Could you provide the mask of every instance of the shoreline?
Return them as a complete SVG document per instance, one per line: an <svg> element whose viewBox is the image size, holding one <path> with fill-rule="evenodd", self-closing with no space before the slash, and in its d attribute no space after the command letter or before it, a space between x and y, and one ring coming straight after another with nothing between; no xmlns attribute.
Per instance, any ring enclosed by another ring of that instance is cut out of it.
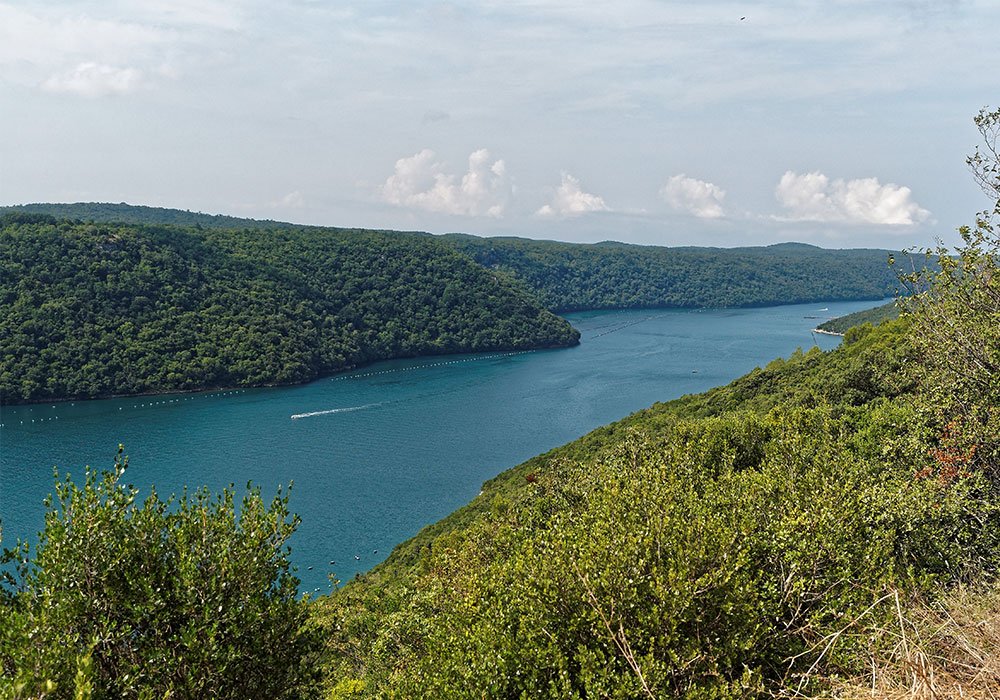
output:
<svg viewBox="0 0 1000 700"><path fill-rule="evenodd" d="M218 386L210 386L188 389L167 389L130 393L113 394L94 396L49 398L29 400L8 403L0 401L0 410L25 406L107 400L123 398L136 398L149 396L180 395L279 388L301 386L380 363L398 360L431 358L438 357L451 357L459 355L474 355L510 352L532 352L549 350L569 349L580 345L579 338L575 343L564 345L547 345L520 349L512 348L425 354L383 358L343 367L300 381L266 384Z"/></svg>
<svg viewBox="0 0 1000 700"><path fill-rule="evenodd" d="M0 396L0 409L51 403L60 403L164 395L180 395L228 391L288 387L299 386L385 361L426 358L457 355L512 351L514 348L497 349L474 351L461 351L450 353L435 353L383 358L339 368L305 380L270 384L215 386L208 386L189 389L165 389L131 393L111 394L95 396L61 397L57 398L51 397L5 403ZM613 311L674 310L702 311L707 309L699 307L628 307L626 308L594 308L571 311L553 312L559 314ZM803 302L799 301L757 306L723 307L740 309L755 308L765 308L812 303L855 301L872 301L865 299L835 299ZM578 346L580 342L579 337L575 343L560 345L546 345L522 349L528 351L566 349ZM832 336L843 337L842 333L815 328L811 332Z"/></svg>

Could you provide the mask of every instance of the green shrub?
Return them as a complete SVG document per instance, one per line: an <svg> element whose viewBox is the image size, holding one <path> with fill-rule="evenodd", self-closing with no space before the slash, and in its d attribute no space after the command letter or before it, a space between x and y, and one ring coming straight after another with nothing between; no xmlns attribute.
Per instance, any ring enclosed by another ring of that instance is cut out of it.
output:
<svg viewBox="0 0 1000 700"><path fill-rule="evenodd" d="M137 489L123 482L128 461L120 449L113 471L100 474L88 468L81 487L68 478L58 480L33 559L25 546L8 552L20 575L10 577L0 611L0 696L69 698L92 691L96 698L233 698L289 696L300 681L300 662L310 646L304 630L305 604L297 598L297 580L290 571L286 542L299 521L288 512L288 495L279 493L268 506L257 488L250 488L238 505L231 487L215 498L205 489L162 501L154 491L140 504Z"/></svg>

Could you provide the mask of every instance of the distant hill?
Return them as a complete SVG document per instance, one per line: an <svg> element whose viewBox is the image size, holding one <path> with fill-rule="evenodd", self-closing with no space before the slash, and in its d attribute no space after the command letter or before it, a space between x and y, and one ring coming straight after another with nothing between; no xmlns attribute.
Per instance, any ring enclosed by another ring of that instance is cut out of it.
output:
<svg viewBox="0 0 1000 700"><path fill-rule="evenodd" d="M874 326L888 320L898 318L901 312L895 301L890 303L828 320L817 327L818 330L843 335L848 329L868 323Z"/></svg>
<svg viewBox="0 0 1000 700"><path fill-rule="evenodd" d="M879 299L894 295L898 280L887 262L891 251L866 249L830 250L795 242L762 247L727 248L642 246L610 241L594 244L577 244L509 237L484 238L465 234L449 234L436 237L487 268L510 275L533 292L550 311L561 312L598 309L673 307L683 308L742 307L818 301ZM185 225L215 228L267 229L275 226L305 228L291 224L121 204L82 203L78 204L32 204L6 208L10 212L40 213L86 221ZM427 233L407 232L406 236L429 237ZM344 233L347 229L324 228Z"/></svg>
<svg viewBox="0 0 1000 700"><path fill-rule="evenodd" d="M35 214L42 214L61 219L71 219L99 223L122 223L189 226L200 226L206 228L251 228L258 229L292 225L286 223L269 220L261 220L223 215L215 215L176 209L112 203L34 203L22 205L0 207L0 212Z"/></svg>
<svg viewBox="0 0 1000 700"><path fill-rule="evenodd" d="M198 389L221 386L254 386L296 383L351 366L389 358L435 354L576 345L579 335L566 321L545 310L536 299L502 275L493 274L434 238L366 231L298 228L224 229L73 222L18 210L0 215L0 399L5 403Z"/></svg>
<svg viewBox="0 0 1000 700"><path fill-rule="evenodd" d="M558 312L596 309L668 307L744 307L831 300L881 299L894 294L898 282L888 263L890 250L828 250L801 243L786 243L764 247L720 248L638 246L620 243L576 244L518 238L485 238L451 233L443 238L484 266L509 273L530 287L548 308Z"/></svg>

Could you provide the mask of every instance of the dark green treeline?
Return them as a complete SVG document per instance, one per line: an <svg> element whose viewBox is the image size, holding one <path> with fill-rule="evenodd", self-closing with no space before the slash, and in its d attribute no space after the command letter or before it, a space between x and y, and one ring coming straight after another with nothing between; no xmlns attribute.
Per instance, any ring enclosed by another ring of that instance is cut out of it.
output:
<svg viewBox="0 0 1000 700"><path fill-rule="evenodd" d="M350 366L394 357L573 345L579 334L504 276L488 271L434 239L381 232L322 229L203 229L147 225L79 223L33 214L7 213L0 234L0 326L0 396L7 402L183 390L220 386L258 386L300 382Z"/></svg>

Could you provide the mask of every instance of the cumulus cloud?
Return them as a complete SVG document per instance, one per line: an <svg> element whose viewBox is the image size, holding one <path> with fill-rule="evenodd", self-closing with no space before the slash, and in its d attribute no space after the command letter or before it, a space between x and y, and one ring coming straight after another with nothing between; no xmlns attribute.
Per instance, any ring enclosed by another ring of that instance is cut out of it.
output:
<svg viewBox="0 0 1000 700"><path fill-rule="evenodd" d="M455 215L502 217L506 206L512 194L512 186L503 160L492 160L488 150L480 149L469 155L467 172L459 179L454 175L446 172L444 164L438 161L434 152L429 149L425 149L412 156L397 160L394 172L381 187L382 200L398 206L412 207Z"/></svg>
<svg viewBox="0 0 1000 700"><path fill-rule="evenodd" d="M700 218L720 218L726 215L721 204L727 193L715 184L687 176L683 173L670 178L664 187L660 189L660 194L675 210L684 211Z"/></svg>
<svg viewBox="0 0 1000 700"><path fill-rule="evenodd" d="M912 225L926 220L931 214L912 200L910 188L889 183L882 185L876 177L850 180L837 179L831 180L819 171L803 174L787 171L782 177L775 189L775 196L787 213L779 218L787 220L804 221L862 223L893 225Z"/></svg>
<svg viewBox="0 0 1000 700"><path fill-rule="evenodd" d="M548 218L560 218L573 217L587 212L610 211L603 198L598 195L582 191L579 180L571 175L564 172L562 176L562 181L551 202L537 210L536 215Z"/></svg>
<svg viewBox="0 0 1000 700"><path fill-rule="evenodd" d="M98 97L111 94L120 94L132 91L139 87L142 81L142 72L134 68L122 68L91 62L79 63L73 70L50 76L41 86L46 90L52 92L64 92L77 94L87 97Z"/></svg>

